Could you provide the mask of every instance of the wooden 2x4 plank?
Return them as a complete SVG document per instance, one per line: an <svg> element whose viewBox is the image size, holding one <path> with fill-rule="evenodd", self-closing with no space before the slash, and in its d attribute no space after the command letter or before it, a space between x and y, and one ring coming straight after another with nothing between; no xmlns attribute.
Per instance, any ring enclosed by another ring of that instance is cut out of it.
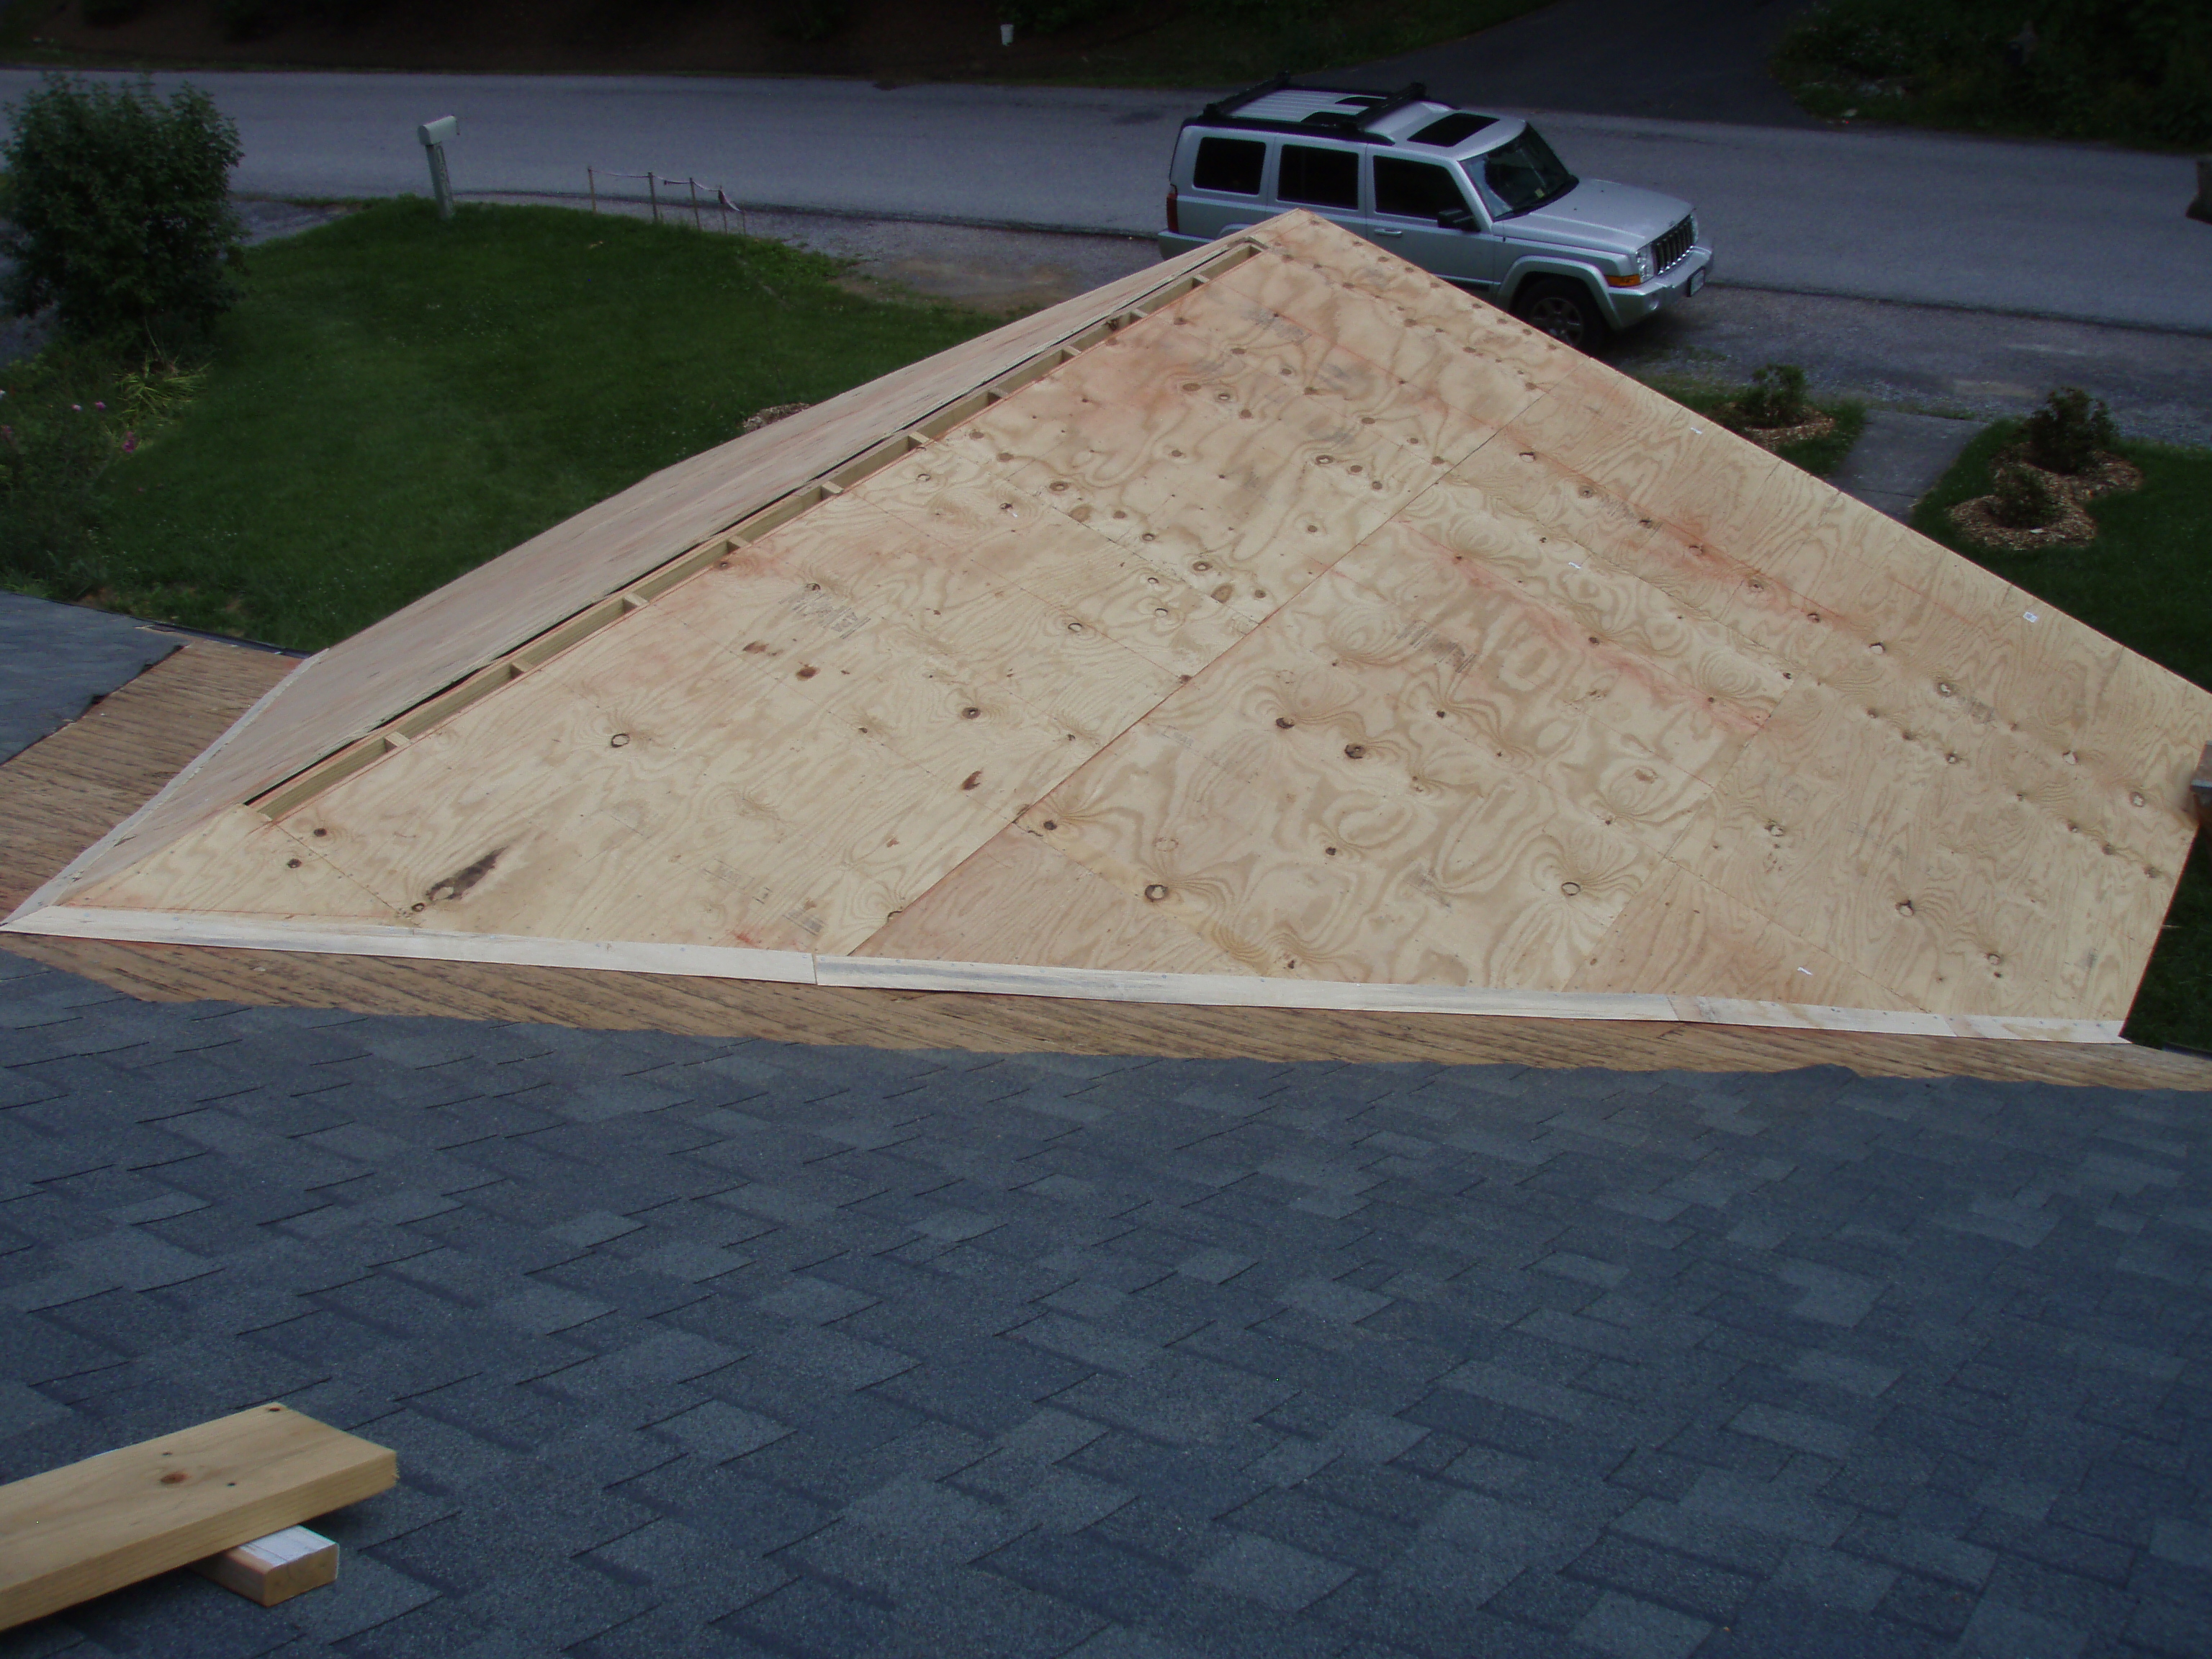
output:
<svg viewBox="0 0 2212 1659"><path fill-rule="evenodd" d="M0 1486L0 1628L9 1627L276 1532L386 1490L398 1478L394 1452L272 1403Z"/></svg>

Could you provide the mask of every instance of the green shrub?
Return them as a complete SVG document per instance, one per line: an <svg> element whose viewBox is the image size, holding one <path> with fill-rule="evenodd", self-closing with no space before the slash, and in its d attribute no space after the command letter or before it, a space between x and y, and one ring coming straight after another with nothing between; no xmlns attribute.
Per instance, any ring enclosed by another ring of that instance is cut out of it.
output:
<svg viewBox="0 0 2212 1659"><path fill-rule="evenodd" d="M1112 0L1004 0L999 8L1000 21L1015 24L1018 29L1049 35L1095 21L1118 9Z"/></svg>
<svg viewBox="0 0 2212 1659"><path fill-rule="evenodd" d="M2053 472L2078 476L2095 465L2100 453L2110 449L2117 441L2117 432L2105 402L2094 399L2081 388L2068 386L2057 389L2022 424L2023 446L2027 459L2034 465Z"/></svg>
<svg viewBox="0 0 2212 1659"><path fill-rule="evenodd" d="M2031 9L2014 0L1830 0L1805 14L1784 35L1774 62L1777 73L1809 107L1829 115L1850 111L1946 125L2177 146L2212 143L2212 9L2197 0L2045 0Z"/></svg>
<svg viewBox="0 0 2212 1659"><path fill-rule="evenodd" d="M251 40L270 31L281 19L281 0L217 0L217 20L224 37L235 40Z"/></svg>
<svg viewBox="0 0 2212 1659"><path fill-rule="evenodd" d="M2059 516L2062 504L2044 474L2033 467L2013 463L1996 469L1990 515L2000 524L2014 528L2038 528L2048 526Z"/></svg>
<svg viewBox="0 0 2212 1659"><path fill-rule="evenodd" d="M11 111L15 130L0 150L8 171L0 210L9 222L0 246L15 262L0 294L13 310L26 315L53 304L65 331L79 337L198 333L234 302L231 270L240 245L240 226L228 200L228 175L241 155L235 128L204 93L185 86L164 103L148 81L112 88L52 75Z"/></svg>
<svg viewBox="0 0 2212 1659"><path fill-rule="evenodd" d="M849 0L781 0L772 16L771 27L777 35L800 41L816 41L829 39L842 30L849 19L850 9Z"/></svg>
<svg viewBox="0 0 2212 1659"><path fill-rule="evenodd" d="M1738 412L1747 425L1762 428L1778 428L1800 425L1811 418L1813 412L1805 395L1807 372L1796 365L1769 362L1754 372L1750 386L1737 401Z"/></svg>

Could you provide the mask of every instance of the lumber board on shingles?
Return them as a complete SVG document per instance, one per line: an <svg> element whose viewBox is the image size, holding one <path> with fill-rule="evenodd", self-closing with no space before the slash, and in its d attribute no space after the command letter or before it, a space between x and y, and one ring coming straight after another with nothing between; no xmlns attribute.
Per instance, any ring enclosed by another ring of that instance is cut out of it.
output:
<svg viewBox="0 0 2212 1659"><path fill-rule="evenodd" d="M1013 323L660 471L480 567L311 660L288 682L279 703L246 729L228 734L204 767L139 817L131 848L100 849L77 873L92 879L222 810L254 797L732 523L1072 335L1223 253L1226 245L1211 245Z"/></svg>
<svg viewBox="0 0 2212 1659"><path fill-rule="evenodd" d="M0 1486L0 1628L13 1626L361 1500L389 1488L398 1478L394 1453L276 1404L243 1412Z"/></svg>
<svg viewBox="0 0 2212 1659"><path fill-rule="evenodd" d="M194 1571L261 1606L272 1607L307 1591L335 1583L338 1571L339 1550L336 1542L304 1527L295 1526L232 1547L191 1564Z"/></svg>

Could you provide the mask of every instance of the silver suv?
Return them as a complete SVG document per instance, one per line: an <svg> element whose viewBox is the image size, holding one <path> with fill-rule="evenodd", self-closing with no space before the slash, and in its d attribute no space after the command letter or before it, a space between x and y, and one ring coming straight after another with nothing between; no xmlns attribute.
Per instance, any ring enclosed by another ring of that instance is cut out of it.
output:
<svg viewBox="0 0 2212 1659"><path fill-rule="evenodd" d="M1172 163L1162 253L1176 254L1296 206L1309 209L1510 310L1565 342L1587 349L1699 289L1712 265L1689 203L1642 188L1574 177L1528 121L1462 110L1428 98L1420 82L1393 93L1304 87L1280 78L1208 106L1182 126Z"/></svg>

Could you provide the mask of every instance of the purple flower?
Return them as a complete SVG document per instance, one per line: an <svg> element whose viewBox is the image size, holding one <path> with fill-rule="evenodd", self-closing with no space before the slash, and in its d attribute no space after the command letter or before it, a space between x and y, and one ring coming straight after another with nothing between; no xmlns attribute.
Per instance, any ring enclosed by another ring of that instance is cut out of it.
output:
<svg viewBox="0 0 2212 1659"><path fill-rule="evenodd" d="M123 436L121 447L123 453L127 454L134 452L138 444L138 438L135 431L126 431Z"/></svg>
<svg viewBox="0 0 2212 1659"><path fill-rule="evenodd" d="M106 408L104 401L96 401L94 406L95 410L104 412Z"/></svg>
<svg viewBox="0 0 2212 1659"><path fill-rule="evenodd" d="M71 408L73 412L82 412L82 404L72 404Z"/></svg>

